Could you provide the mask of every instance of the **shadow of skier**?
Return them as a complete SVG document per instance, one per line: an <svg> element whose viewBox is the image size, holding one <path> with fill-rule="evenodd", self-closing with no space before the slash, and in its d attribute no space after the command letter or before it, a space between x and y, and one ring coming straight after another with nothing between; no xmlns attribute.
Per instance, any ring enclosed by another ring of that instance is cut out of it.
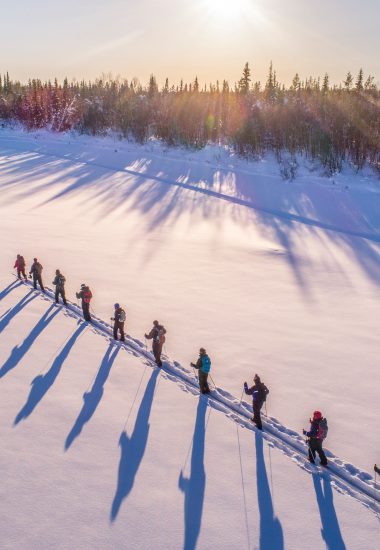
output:
<svg viewBox="0 0 380 550"><path fill-rule="evenodd" d="M124 429L119 440L121 451L121 455L119 464L117 488L115 496L113 500L110 517L111 522L115 521L120 509L123 500L127 498L133 487L135 479L145 452L150 428L149 421L157 378L160 371L156 368L152 373L147 385L140 405L132 435L129 437Z"/></svg>
<svg viewBox="0 0 380 550"><path fill-rule="evenodd" d="M333 502L333 495L330 480L324 477L323 478L323 490L321 479L318 474L313 474L313 482L320 514L322 525L321 534L328 550L345 550L346 546L343 540Z"/></svg>
<svg viewBox="0 0 380 550"><path fill-rule="evenodd" d="M38 296L34 292L34 291L31 291L23 297L0 321L0 333L2 332L15 316L19 313L31 302Z"/></svg>
<svg viewBox="0 0 380 550"><path fill-rule="evenodd" d="M256 463L257 485L258 501L260 516L260 550L283 550L284 546L283 532L281 524L277 517L275 517L273 505L266 468L263 452L263 439L262 434L257 431L255 433L256 455Z"/></svg>
<svg viewBox="0 0 380 550"><path fill-rule="evenodd" d="M0 292L0 301L5 298L8 294L14 290L22 284L21 281L17 280L15 280L6 287Z"/></svg>
<svg viewBox="0 0 380 550"><path fill-rule="evenodd" d="M65 446L66 451L80 434L84 426L91 418L95 412L102 398L104 391L104 385L106 382L115 359L120 349L120 347L111 343L106 351L91 389L83 394L83 398L84 402L81 410L71 430L66 439Z"/></svg>
<svg viewBox="0 0 380 550"><path fill-rule="evenodd" d="M35 408L54 383L60 372L62 366L79 336L86 329L87 325L83 322L72 335L54 361L50 369L45 374L41 374L34 378L31 385L32 385L27 401L15 418L14 425L16 425L22 420L28 417L33 412Z"/></svg>
<svg viewBox="0 0 380 550"><path fill-rule="evenodd" d="M4 377L8 372L15 368L29 350L38 337L54 318L59 313L59 309L56 309L52 304L44 314L20 346L15 346L12 350L10 355L0 369L0 378ZM50 315L50 314L54 309L55 311Z"/></svg>
<svg viewBox="0 0 380 550"><path fill-rule="evenodd" d="M191 459L191 469L189 478L185 478L181 469L178 485L185 498L184 509L185 531L184 550L195 550L200 532L203 509L206 481L206 476L204 464L205 438L205 422L207 406L207 399L200 397L198 402L197 413L194 430Z"/></svg>

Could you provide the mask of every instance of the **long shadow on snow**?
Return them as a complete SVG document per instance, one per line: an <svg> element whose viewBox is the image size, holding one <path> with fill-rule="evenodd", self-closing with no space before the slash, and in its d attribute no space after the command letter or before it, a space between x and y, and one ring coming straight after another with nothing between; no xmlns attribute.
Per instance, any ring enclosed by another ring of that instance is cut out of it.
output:
<svg viewBox="0 0 380 550"><path fill-rule="evenodd" d="M258 501L260 516L260 550L284 550L284 545L283 531L279 519L275 516L272 499L263 452L263 438L261 433L257 430L255 433L256 457L257 490L258 496Z"/></svg>
<svg viewBox="0 0 380 550"><path fill-rule="evenodd" d="M27 401L15 418L14 425L17 425L22 420L28 417L34 410L38 404L53 385L60 372L62 365L67 358L76 341L82 333L87 327L86 323L82 323L71 336L59 354L55 359L51 367L45 374L41 374L35 377L31 384L32 386Z"/></svg>
<svg viewBox="0 0 380 550"><path fill-rule="evenodd" d="M185 531L184 550L195 550L201 527L206 481L206 476L204 464L205 440L205 422L207 406L207 400L201 396L199 399L193 437L191 460L191 469L189 478L185 478L181 470L178 484L180 489L184 493L185 501L184 507Z"/></svg>
<svg viewBox="0 0 380 550"><path fill-rule="evenodd" d="M322 524L321 534L328 550L345 550L346 546L343 540L333 502L333 495L331 487L331 481L323 476L323 490L320 476L317 474L313 474L313 482L319 509L320 516Z"/></svg>
<svg viewBox="0 0 380 550"><path fill-rule="evenodd" d="M16 280L11 283L5 288L0 292L0 301L4 299L7 295L18 287L21 286L22 283L20 281Z"/></svg>
<svg viewBox="0 0 380 550"><path fill-rule="evenodd" d="M113 501L111 509L110 520L115 521L119 512L123 500L127 498L133 487L135 479L145 452L150 428L149 419L159 370L155 369L152 373L151 377L147 385L140 405L132 435L129 437L124 429L119 439L119 443L121 450L121 455L119 464L117 488Z"/></svg>
<svg viewBox="0 0 380 550"><path fill-rule="evenodd" d="M55 309L54 305L51 305L44 314L20 346L16 346L12 349L11 354L0 369L0 378L4 377L8 372L15 368L29 350L38 337L54 318L59 313L59 309ZM50 315L50 314L54 309L55 311Z"/></svg>
<svg viewBox="0 0 380 550"><path fill-rule="evenodd" d="M27 294L0 320L0 334L4 330L14 317L19 313L31 302L35 299L37 295L32 291Z"/></svg>
<svg viewBox="0 0 380 550"><path fill-rule="evenodd" d="M104 391L104 386L109 375L113 364L120 349L120 347L111 342L103 358L94 382L90 391L84 393L83 398L84 402L79 415L65 441L65 450L69 449L69 448L74 441L80 434L84 426L91 418L95 412L102 398Z"/></svg>
<svg viewBox="0 0 380 550"><path fill-rule="evenodd" d="M305 257L307 250L304 246L310 233L321 242L324 247L330 243L341 247L376 284L380 284L380 229L379 225L380 213L379 201L355 190L348 192L341 186L326 185L322 179L315 183L303 180L301 188L297 182L285 184L282 180L271 175L256 175L239 170L235 171L202 163L182 161L173 163L162 157L135 152L129 160L130 169L121 164L115 167L108 159L104 162L102 151L84 159L55 154L19 161L20 154L10 150L9 165L4 168L16 193L19 188L11 178L16 180L30 170L30 181L25 192L8 197L10 202L51 191L52 195L43 201L41 205L75 195L83 195L83 207L92 209L96 206L103 210L104 218L128 202L127 210L139 210L147 219L147 231L156 230L160 224L173 222L184 212L196 212L217 222L225 219L227 207L229 217L245 228L253 225L265 236L281 246L285 253L276 259L289 263L300 289L306 291L311 279L312 265ZM332 248L328 268L341 271L342 275L346 275L346 266ZM38 178L39 171L44 174L46 169L54 172L53 179L41 184ZM110 170L114 173L113 180L109 181ZM67 184L68 174L73 183Z"/></svg>

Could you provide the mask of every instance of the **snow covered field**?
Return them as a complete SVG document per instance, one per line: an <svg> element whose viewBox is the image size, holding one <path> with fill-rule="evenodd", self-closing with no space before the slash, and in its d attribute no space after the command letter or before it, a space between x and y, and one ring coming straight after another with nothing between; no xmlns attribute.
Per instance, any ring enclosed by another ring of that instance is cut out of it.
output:
<svg viewBox="0 0 380 550"><path fill-rule="evenodd" d="M370 174L352 174L350 170L328 179L302 165L294 182L283 181L272 158L250 164L214 147L198 152L166 150L153 143L143 147L116 140L4 130L0 131L0 318L1 468L3 480L1 532L7 548L195 548L355 548L378 548L380 524L359 486L374 487L366 473L380 457L378 430L380 377L377 320L380 276L380 182ZM98 317L108 322L115 300L126 306L128 334L140 340L156 317L168 328L166 355L186 368L203 344L213 360L212 377L227 402L199 399L183 370L172 363L158 374L140 349L117 349L99 330L79 325L75 314L52 309L50 300L34 296L25 285L9 287L13 262L19 251L30 261L36 255L43 264L45 281L50 285L56 266L67 276L67 296L72 299L81 282L89 284L94 294L93 307ZM337 458L344 475L352 474L355 499L333 474L321 474L307 467L292 446L281 450L276 430L297 441L291 429L300 433L313 409L320 408L329 420L330 431L326 446ZM265 438L246 428L244 418L233 413L233 396L239 401L244 380L250 381L258 371L270 389L268 404L269 423Z"/></svg>

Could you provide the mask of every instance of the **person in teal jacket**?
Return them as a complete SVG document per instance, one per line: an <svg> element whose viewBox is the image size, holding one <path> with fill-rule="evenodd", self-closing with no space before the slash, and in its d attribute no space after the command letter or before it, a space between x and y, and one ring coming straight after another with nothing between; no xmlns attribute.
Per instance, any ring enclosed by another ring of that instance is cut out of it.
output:
<svg viewBox="0 0 380 550"><path fill-rule="evenodd" d="M210 389L208 383L208 376L210 371L211 365L211 361L204 348L200 348L199 353L199 357L196 364L192 363L191 364L192 367L198 370L198 374L200 391L202 394L206 394L210 393Z"/></svg>

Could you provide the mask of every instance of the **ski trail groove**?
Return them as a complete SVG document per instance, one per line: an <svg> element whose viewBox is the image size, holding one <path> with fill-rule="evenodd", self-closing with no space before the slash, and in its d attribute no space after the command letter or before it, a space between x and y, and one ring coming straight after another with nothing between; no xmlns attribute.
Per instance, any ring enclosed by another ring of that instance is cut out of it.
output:
<svg viewBox="0 0 380 550"><path fill-rule="evenodd" d="M329 461L329 469L322 471L308 462L307 453L308 449L304 439L301 435L281 424L277 419L263 414L262 421L264 430L262 436L270 446L275 447L292 460L301 468L310 474L318 472L322 475L330 478L333 486L337 491L350 496L354 498L373 512L378 513L380 502L380 491L373 477L368 473L359 469L353 465L345 462L326 449L324 450ZM250 419L252 415L251 406L245 401L239 402L237 398L221 388L215 386L206 398L209 406L219 411L241 427L255 431L257 430ZM167 356L163 355L163 366L161 371L167 379L173 381L184 391L197 395L199 391L198 383L192 372L185 368L175 361L170 361ZM147 359L151 367L157 368L152 353L146 350L144 343L126 334L126 339L123 343L119 341L117 345L136 356ZM93 314L91 326L95 333L113 340L112 326ZM59 305L65 313L78 320L83 321L81 308L76 304L67 300L67 306ZM54 291L46 286L44 295L37 291L42 298L48 299L55 301ZM30 281L21 283L28 287L33 286Z"/></svg>

